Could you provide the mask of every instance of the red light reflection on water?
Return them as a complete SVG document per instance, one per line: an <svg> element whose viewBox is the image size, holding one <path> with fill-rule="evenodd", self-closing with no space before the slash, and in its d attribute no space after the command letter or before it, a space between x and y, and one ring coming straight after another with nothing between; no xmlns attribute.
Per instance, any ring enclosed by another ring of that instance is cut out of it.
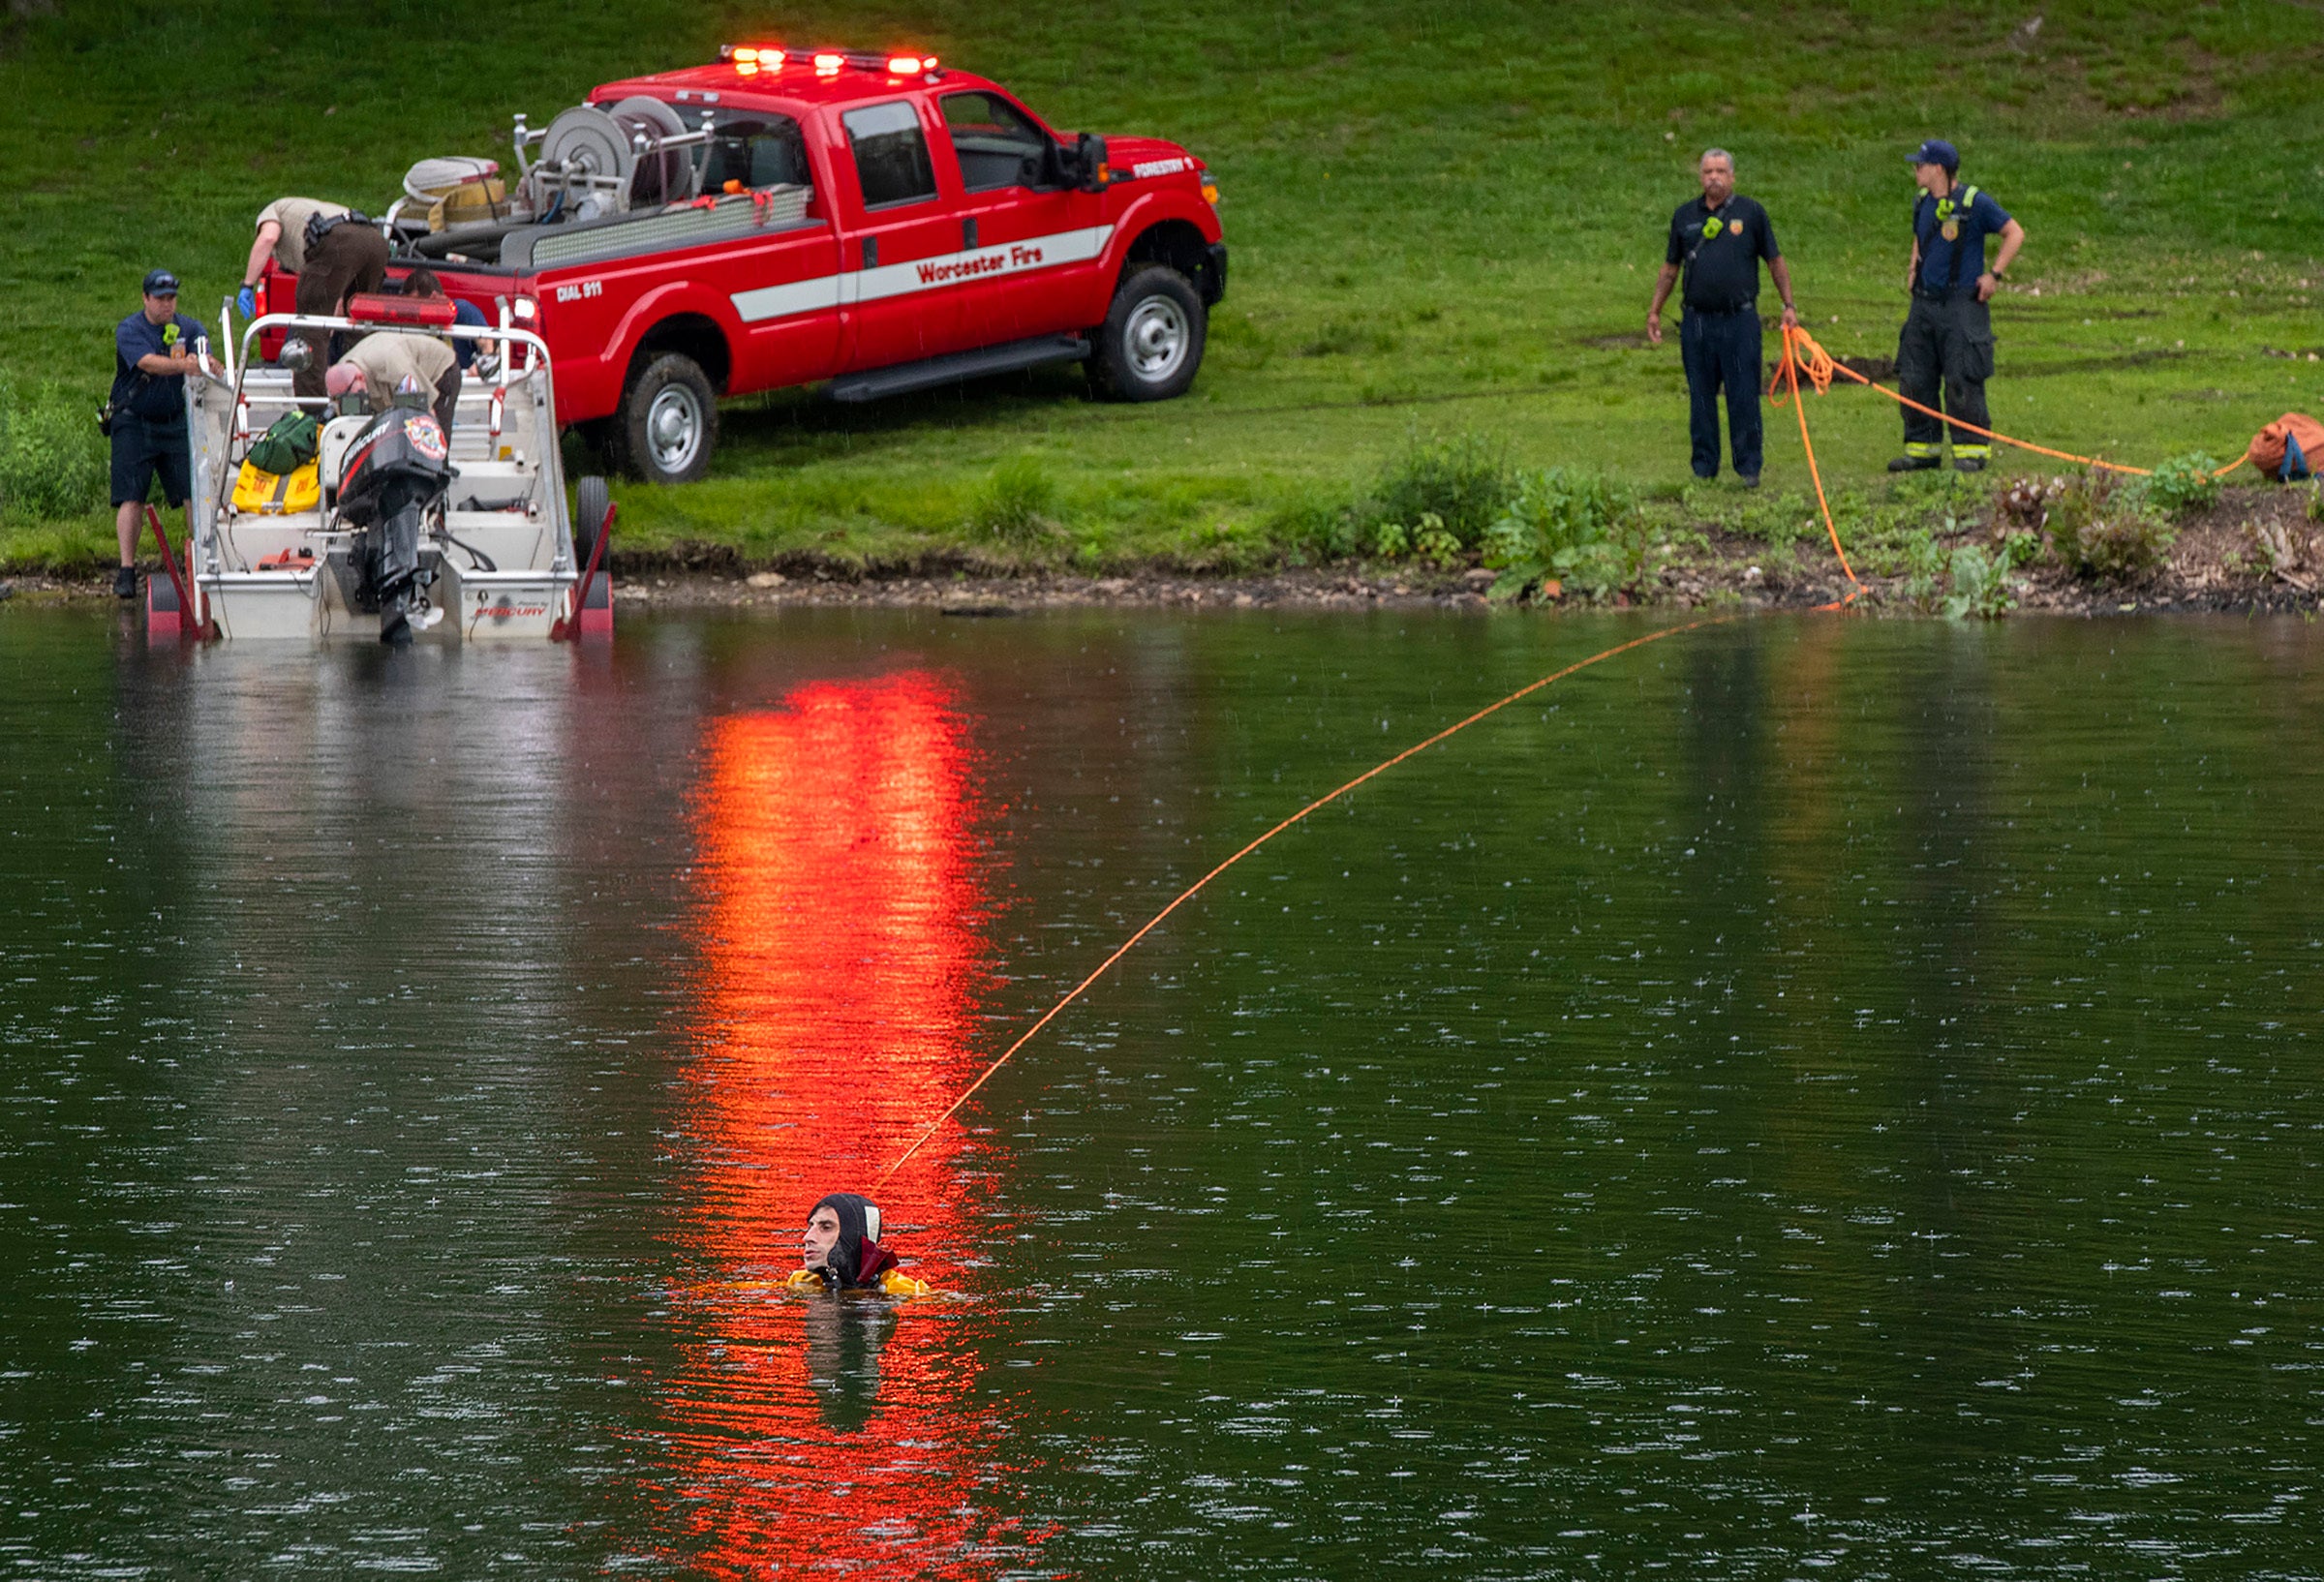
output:
<svg viewBox="0 0 2324 1582"><path fill-rule="evenodd" d="M688 1196L679 1234L698 1275L678 1297L682 1364L661 1400L669 1475L657 1497L669 1558L703 1575L766 1577L772 1569L902 1568L915 1575L984 1574L1024 1540L991 1508L997 1413L977 1391L975 1364L957 1307L787 1297L760 1284L793 1269L806 1210L825 1190L863 1189L974 1071L970 992L983 946L965 722L946 687L927 674L907 673L870 682L819 684L794 690L779 711L721 718L712 729L697 814L705 968L692 1090L681 1112ZM972 1207L954 1170L958 1135L933 1141L879 1193L891 1243L940 1288L955 1285L946 1262L967 1241Z"/></svg>

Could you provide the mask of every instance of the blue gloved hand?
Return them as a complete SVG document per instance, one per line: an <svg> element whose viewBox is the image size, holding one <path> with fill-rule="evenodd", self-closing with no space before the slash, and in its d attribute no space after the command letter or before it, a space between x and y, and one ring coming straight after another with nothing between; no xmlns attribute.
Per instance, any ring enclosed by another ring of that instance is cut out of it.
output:
<svg viewBox="0 0 2324 1582"><path fill-rule="evenodd" d="M246 285L239 290L236 300L239 311L246 317L256 317L257 307L255 289Z"/></svg>

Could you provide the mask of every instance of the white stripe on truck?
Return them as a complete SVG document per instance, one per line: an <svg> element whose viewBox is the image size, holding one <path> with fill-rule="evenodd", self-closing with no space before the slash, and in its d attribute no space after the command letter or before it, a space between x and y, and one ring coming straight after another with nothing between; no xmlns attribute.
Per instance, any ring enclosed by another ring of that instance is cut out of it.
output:
<svg viewBox="0 0 2324 1582"><path fill-rule="evenodd" d="M755 322L836 307L840 300L840 276L833 275L732 293L731 300L744 322Z"/></svg>
<svg viewBox="0 0 2324 1582"><path fill-rule="evenodd" d="M892 265L885 265L731 293L731 301L744 322L757 322L855 303L938 289L978 280L1092 260L1103 254L1115 227L1102 225Z"/></svg>

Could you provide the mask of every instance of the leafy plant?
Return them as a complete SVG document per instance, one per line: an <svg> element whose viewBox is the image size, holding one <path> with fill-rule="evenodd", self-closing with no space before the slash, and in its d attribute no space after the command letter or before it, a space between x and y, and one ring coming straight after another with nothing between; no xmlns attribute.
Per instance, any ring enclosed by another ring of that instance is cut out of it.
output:
<svg viewBox="0 0 2324 1582"><path fill-rule="evenodd" d="M1596 475L1558 466L1520 475L1514 501L1483 535L1483 563L1502 572L1487 594L1494 599L1513 599L1551 577L1596 598L1635 583L1644 570L1652 539L1630 492Z"/></svg>
<svg viewBox="0 0 2324 1582"><path fill-rule="evenodd" d="M29 391L0 371L0 509L13 521L54 520L103 510L108 500L109 478L106 441L96 433L93 411L51 383Z"/></svg>
<svg viewBox="0 0 2324 1582"><path fill-rule="evenodd" d="M990 540L1022 545L1038 539L1048 532L1055 496L1055 485L1037 459L1026 454L1002 461L977 494L970 524L978 534Z"/></svg>
<svg viewBox="0 0 2324 1582"><path fill-rule="evenodd" d="M1821 531L1815 504L1804 493L1759 496L1744 506L1737 526L1740 532L1763 540L1771 546L1781 548Z"/></svg>
<svg viewBox="0 0 2324 1582"><path fill-rule="evenodd" d="M2128 486L2118 473L2095 470L2072 478L2048 507L2053 552L2062 565L2081 576L2122 580L2146 573L2161 563L2176 537L2176 530L2154 511L2151 491Z"/></svg>
<svg viewBox="0 0 2324 1582"><path fill-rule="evenodd" d="M1946 570L1945 551L1927 529L1919 529L1909 535L1904 546L1906 576L1906 596L1917 607L1925 610L1935 608L1940 580Z"/></svg>
<svg viewBox="0 0 2324 1582"><path fill-rule="evenodd" d="M2046 478L2029 476L2013 479L1994 500L1994 526L1997 531L2005 534L2012 529L2024 529L2037 533L2045 526L2051 503L2065 492L2068 481L2062 474Z"/></svg>
<svg viewBox="0 0 2324 1582"><path fill-rule="evenodd" d="M2145 496L2153 506L2166 516L2175 517L2215 505L2219 497L2218 462L2207 453L2194 451L2172 457L2156 466L2146 483Z"/></svg>
<svg viewBox="0 0 2324 1582"><path fill-rule="evenodd" d="M1413 535L1412 542L1415 553L1433 562L1442 568L1451 569L1460 563L1463 547L1458 538L1447 530L1441 518L1434 512L1423 514Z"/></svg>
<svg viewBox="0 0 2324 1582"><path fill-rule="evenodd" d="M1452 439L1415 439L1376 480L1366 504L1366 514L1372 522L1416 523L1430 514L1464 547L1478 542L1511 501L1514 477L1503 445L1471 433Z"/></svg>
<svg viewBox="0 0 2324 1582"><path fill-rule="evenodd" d="M1948 619L1959 620L1969 618L1997 619L2017 606L2005 554L1989 554L1974 546L1963 546L1954 552L1950 564L1951 592L1943 603L1943 612Z"/></svg>
<svg viewBox="0 0 2324 1582"><path fill-rule="evenodd" d="M1409 552L1411 546L1407 531L1401 523L1390 521L1377 524L1372 532L1372 551L1378 558L1390 560L1401 558Z"/></svg>
<svg viewBox="0 0 2324 1582"><path fill-rule="evenodd" d="M2004 533L2001 539L2000 552L2003 559L2009 567L2014 568L2030 564L2040 555L2041 539L2039 532L2028 531L2012 531Z"/></svg>

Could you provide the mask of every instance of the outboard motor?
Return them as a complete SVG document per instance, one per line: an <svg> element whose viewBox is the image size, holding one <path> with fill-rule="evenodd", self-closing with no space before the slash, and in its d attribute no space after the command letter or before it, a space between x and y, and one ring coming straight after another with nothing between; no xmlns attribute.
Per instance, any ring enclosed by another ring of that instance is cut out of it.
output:
<svg viewBox="0 0 2324 1582"><path fill-rule="evenodd" d="M452 477L445 435L433 413L395 407L379 416L350 443L341 471L336 503L342 521L359 530L351 556L359 572L350 602L354 609L379 611L382 643L407 646L412 640L412 609L415 599L425 605L424 590L434 575L421 569L419 545L424 516L444 498Z"/></svg>

